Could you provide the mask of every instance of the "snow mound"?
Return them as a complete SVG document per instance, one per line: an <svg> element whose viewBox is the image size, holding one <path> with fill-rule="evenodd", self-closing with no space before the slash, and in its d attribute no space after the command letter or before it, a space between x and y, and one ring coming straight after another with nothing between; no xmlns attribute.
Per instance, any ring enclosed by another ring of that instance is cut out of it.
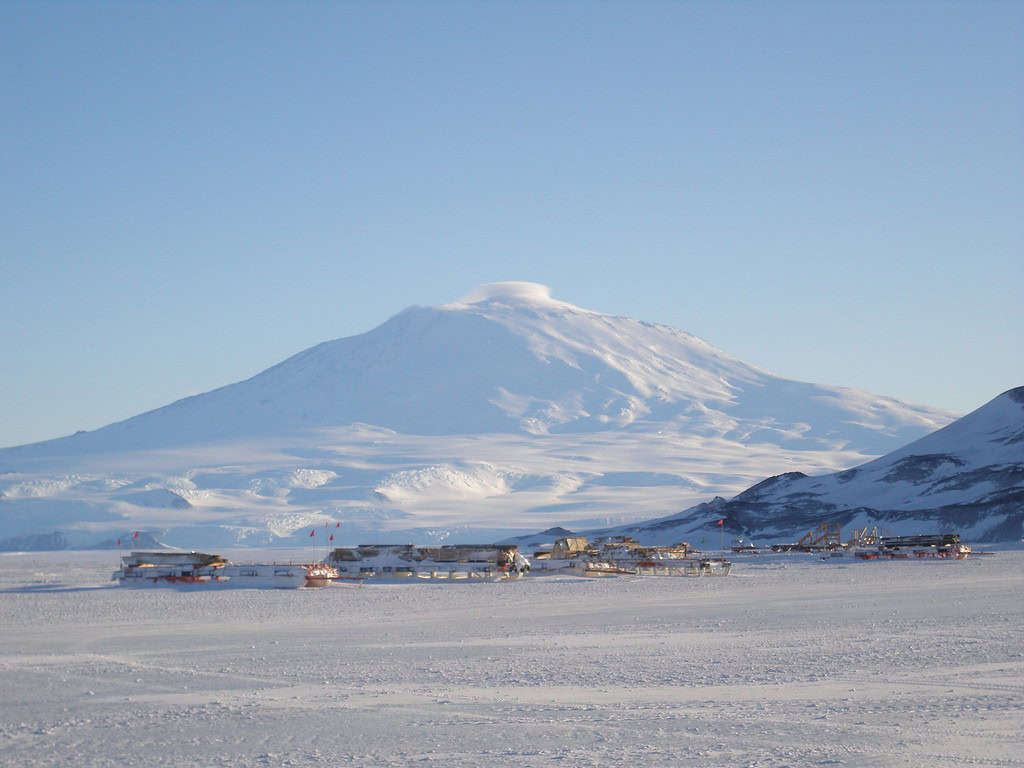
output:
<svg viewBox="0 0 1024 768"><path fill-rule="evenodd" d="M337 476L335 472L328 470L324 470L300 468L292 472L289 483L291 487L296 488L312 489L324 486Z"/></svg>
<svg viewBox="0 0 1024 768"><path fill-rule="evenodd" d="M67 476L47 478L29 478L12 482L5 488L0 491L0 498L14 499L35 498L46 498L58 495L72 488L81 482L81 478L77 475L67 475Z"/></svg>
<svg viewBox="0 0 1024 768"><path fill-rule="evenodd" d="M156 509L189 509L192 505L180 495L165 488L161 488L118 495L118 499L140 507Z"/></svg>
<svg viewBox="0 0 1024 768"><path fill-rule="evenodd" d="M388 476L375 490L380 497L392 502L407 500L418 497L481 499L506 494L511 491L509 484L510 474L490 464L482 463L459 468L448 464L424 467L419 469L399 471Z"/></svg>
<svg viewBox="0 0 1024 768"><path fill-rule="evenodd" d="M284 514L276 515L267 520L266 527L274 536L281 538L287 538L307 528L311 530L325 528L325 524L329 525L335 522L331 517L319 512Z"/></svg>

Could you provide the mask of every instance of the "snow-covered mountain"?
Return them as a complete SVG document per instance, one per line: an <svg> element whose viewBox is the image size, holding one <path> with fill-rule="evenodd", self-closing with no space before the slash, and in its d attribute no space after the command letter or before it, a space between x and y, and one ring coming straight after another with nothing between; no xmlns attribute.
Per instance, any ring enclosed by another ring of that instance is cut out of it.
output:
<svg viewBox="0 0 1024 768"><path fill-rule="evenodd" d="M877 527L894 534L957 532L974 541L1019 541L1024 533L1024 386L1003 393L980 408L945 427L883 457L848 470L814 478L795 471L768 478L728 500L719 497L675 515L605 531L589 531L590 536L622 534L654 543L715 536L718 519L729 534L771 541L794 539L823 522L839 522L848 533L854 528Z"/></svg>
<svg viewBox="0 0 1024 768"><path fill-rule="evenodd" d="M289 537L314 522L343 521L350 535L450 536L472 526L474 536L546 525L630 521L720 493L733 493L759 477L783 470L821 473L871 458L950 422L956 415L850 389L791 381L754 368L689 334L664 326L587 310L553 299L545 287L529 283L499 283L481 287L455 304L407 309L368 333L318 344L251 378L93 431L0 451L0 538L63 530L73 542L89 536L101 538L138 526L167 529L168 541L263 544Z"/></svg>

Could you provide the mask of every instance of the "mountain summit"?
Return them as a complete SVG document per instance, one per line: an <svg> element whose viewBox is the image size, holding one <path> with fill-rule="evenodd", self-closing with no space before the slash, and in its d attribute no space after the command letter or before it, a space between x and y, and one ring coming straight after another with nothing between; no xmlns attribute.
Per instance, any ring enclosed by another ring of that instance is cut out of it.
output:
<svg viewBox="0 0 1024 768"><path fill-rule="evenodd" d="M248 379L99 429L59 439L0 451L0 536L46 533L45 526L88 526L105 532L109 521L132 520L198 536L213 524L259 541L288 535L310 519L344 520L369 533L428 528L442 538L461 525L505 530L593 520L635 520L719 493L734 493L757 478L780 471L828 471L864 461L950 423L954 414L850 389L791 381L750 366L692 335L667 326L587 310L557 299L541 284L514 282L483 285L456 302L436 307L410 307L365 334L320 343ZM187 505L161 504L160 499L182 499Z"/></svg>
<svg viewBox="0 0 1024 768"><path fill-rule="evenodd" d="M672 429L706 437L807 449L880 452L949 423L954 414L852 390L790 381L750 366L690 334L665 326L586 310L552 298L547 286L522 281L482 285L458 302L436 307L410 307L370 332L316 345L245 381L192 397L93 432L43 444L59 452L157 447L360 423L371 424L406 434L435 435L506 433L547 434L616 429Z"/></svg>

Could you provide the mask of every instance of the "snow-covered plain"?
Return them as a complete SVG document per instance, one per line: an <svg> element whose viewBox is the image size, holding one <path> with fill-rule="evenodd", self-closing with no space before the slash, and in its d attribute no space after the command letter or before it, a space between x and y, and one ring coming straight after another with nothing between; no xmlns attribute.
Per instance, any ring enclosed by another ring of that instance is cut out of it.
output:
<svg viewBox="0 0 1024 768"><path fill-rule="evenodd" d="M718 579L532 577L512 583L407 584L292 591L129 589L107 586L116 558L100 551L0 555L0 765L256 766L276 765L601 766L1024 766L1024 551L1008 550L964 561L866 562L786 555L739 558L732 576Z"/></svg>

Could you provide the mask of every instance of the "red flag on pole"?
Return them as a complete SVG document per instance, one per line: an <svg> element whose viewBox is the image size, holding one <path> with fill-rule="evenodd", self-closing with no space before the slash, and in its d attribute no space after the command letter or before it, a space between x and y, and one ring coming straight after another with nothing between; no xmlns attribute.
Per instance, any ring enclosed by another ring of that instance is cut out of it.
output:
<svg viewBox="0 0 1024 768"><path fill-rule="evenodd" d="M139 532L137 531L135 531L133 535L133 538L138 538L139 536Z"/></svg>
<svg viewBox="0 0 1024 768"><path fill-rule="evenodd" d="M724 519L720 519L719 521L718 519L717 525L721 526L722 524L723 526Z"/></svg>
<svg viewBox="0 0 1024 768"><path fill-rule="evenodd" d="M311 529L310 537L313 537L315 534L315 529L313 529L312 531Z"/></svg>
<svg viewBox="0 0 1024 768"><path fill-rule="evenodd" d="M334 540L334 536L332 533L329 537L329 541L333 541Z"/></svg>
<svg viewBox="0 0 1024 768"><path fill-rule="evenodd" d="M336 522L336 528L340 528L340 522Z"/></svg>

